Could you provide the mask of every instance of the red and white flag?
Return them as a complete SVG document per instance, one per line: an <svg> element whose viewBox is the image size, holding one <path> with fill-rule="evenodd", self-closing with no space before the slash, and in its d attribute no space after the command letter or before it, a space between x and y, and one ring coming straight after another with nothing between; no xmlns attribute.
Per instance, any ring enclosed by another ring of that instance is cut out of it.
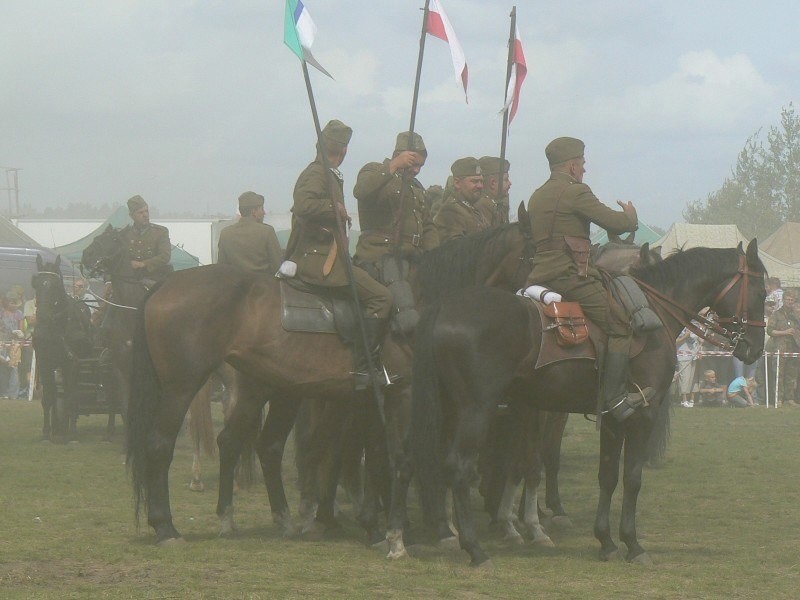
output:
<svg viewBox="0 0 800 600"><path fill-rule="evenodd" d="M506 93L506 104L501 112L506 111L510 108L509 119L509 125L517 112L519 103L520 91L524 80L527 74L526 60L524 54L522 44L518 27L515 26L515 33L514 46L512 56L512 65Z"/></svg>
<svg viewBox="0 0 800 600"><path fill-rule="evenodd" d="M426 32L445 41L449 44L452 59L456 77L462 83L466 98L467 93L468 79L468 68L463 50L455 34L451 24L439 1L440 0L430 0L429 9L426 28Z"/></svg>

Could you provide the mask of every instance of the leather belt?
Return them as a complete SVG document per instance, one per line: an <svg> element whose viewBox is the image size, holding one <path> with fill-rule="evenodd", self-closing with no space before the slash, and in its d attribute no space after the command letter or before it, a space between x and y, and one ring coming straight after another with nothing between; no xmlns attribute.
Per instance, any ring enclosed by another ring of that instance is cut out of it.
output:
<svg viewBox="0 0 800 600"><path fill-rule="evenodd" d="M383 241L390 242L393 234L379 230L363 230L360 234L369 237L380 237L385 239ZM412 235L400 235L401 241L409 242L412 246L416 247L421 244L421 235L417 234Z"/></svg>

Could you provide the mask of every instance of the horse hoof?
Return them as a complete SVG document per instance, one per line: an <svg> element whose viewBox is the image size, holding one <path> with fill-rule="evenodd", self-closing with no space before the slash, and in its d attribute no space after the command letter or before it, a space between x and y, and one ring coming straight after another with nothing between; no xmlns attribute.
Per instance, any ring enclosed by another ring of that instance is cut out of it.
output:
<svg viewBox="0 0 800 600"><path fill-rule="evenodd" d="M533 539L532 542L534 546L545 548L555 548L555 544L550 537L545 535L546 536L541 536Z"/></svg>
<svg viewBox="0 0 800 600"><path fill-rule="evenodd" d="M573 524L570 518L566 515L555 515L550 520L550 525L555 528L568 529L572 528Z"/></svg>
<svg viewBox="0 0 800 600"><path fill-rule="evenodd" d="M495 566L492 560L488 557L477 563L473 562L472 561L471 565L474 569L484 571L494 570Z"/></svg>
<svg viewBox="0 0 800 600"><path fill-rule="evenodd" d="M601 562L611 562L621 560L623 560L623 554L616 548L609 552L605 552L601 550L599 557Z"/></svg>
<svg viewBox="0 0 800 600"><path fill-rule="evenodd" d="M185 539L181 537L176 538L169 538L162 540L157 543L157 546L162 547L167 547L178 546L182 545L186 543Z"/></svg>
<svg viewBox="0 0 800 600"><path fill-rule="evenodd" d="M651 567L656 566L652 559L647 552L643 552L628 560L629 563L641 565L647 567Z"/></svg>
<svg viewBox="0 0 800 600"><path fill-rule="evenodd" d="M519 533L513 534L515 533L508 533L503 537L503 542L510 545L523 545L525 542L523 537Z"/></svg>
<svg viewBox="0 0 800 600"><path fill-rule="evenodd" d="M407 551L404 546L401 550L395 551L396 550L391 551L387 554L386 558L390 560L398 560L410 557L409 556Z"/></svg>
<svg viewBox="0 0 800 600"><path fill-rule="evenodd" d="M193 479L189 485L189 489L194 492L203 492L205 488L204 484L201 480L197 479Z"/></svg>

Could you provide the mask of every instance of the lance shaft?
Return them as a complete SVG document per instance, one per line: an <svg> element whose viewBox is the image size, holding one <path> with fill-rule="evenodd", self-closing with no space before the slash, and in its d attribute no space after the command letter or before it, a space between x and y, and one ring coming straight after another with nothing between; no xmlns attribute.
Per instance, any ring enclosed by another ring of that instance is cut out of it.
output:
<svg viewBox="0 0 800 600"><path fill-rule="evenodd" d="M342 258L357 314L360 335L367 361L370 378L378 408L382 421L385 425L385 400L381 388L381 383L376 375L375 365L369 347L364 314L361 307L353 275L352 261L349 252L345 226L338 209L337 204L344 206L344 199L343 194L339 195L339 183L331 170L327 153L323 141L321 128L306 61L302 60L302 67L317 137L317 147L327 179L333 205L336 222L335 242L339 248L339 254Z"/></svg>
<svg viewBox="0 0 800 600"><path fill-rule="evenodd" d="M501 198L504 179L503 175L505 160L509 119L508 94L508 90L515 53L516 38L515 34L516 26L516 6L513 6L510 15L511 21L508 47L507 68L505 81L503 118L501 138L500 161L498 166L499 178L498 188L496 196L497 201Z"/></svg>

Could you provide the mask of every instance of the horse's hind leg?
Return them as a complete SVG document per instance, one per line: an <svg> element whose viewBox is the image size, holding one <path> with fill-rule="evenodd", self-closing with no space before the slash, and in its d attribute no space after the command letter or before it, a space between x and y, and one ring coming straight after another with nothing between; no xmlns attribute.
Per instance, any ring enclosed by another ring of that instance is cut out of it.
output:
<svg viewBox="0 0 800 600"><path fill-rule="evenodd" d="M623 496L620 526L620 539L628 548L626 560L648 565L652 563L644 548L639 544L636 533L636 518L637 502L642 483L642 470L648 454L647 442L651 428L646 424L644 419L640 419L638 423L627 424L628 428L625 439L623 473Z"/></svg>
<svg viewBox="0 0 800 600"><path fill-rule="evenodd" d="M558 476L560 467L561 444L569 413L547 413L547 423L545 437L542 446L542 456L544 465L546 484L545 505L552 512L551 524L562 527L571 527L572 524L565 510L561 501L558 484Z"/></svg>
<svg viewBox="0 0 800 600"><path fill-rule="evenodd" d="M604 418L602 424L600 434L600 461L598 477L600 491L594 529L594 535L601 542L600 560L607 561L618 556L618 548L612 540L610 526L610 509L612 497L618 482L619 474L619 464L623 440L622 426L613 418Z"/></svg>

